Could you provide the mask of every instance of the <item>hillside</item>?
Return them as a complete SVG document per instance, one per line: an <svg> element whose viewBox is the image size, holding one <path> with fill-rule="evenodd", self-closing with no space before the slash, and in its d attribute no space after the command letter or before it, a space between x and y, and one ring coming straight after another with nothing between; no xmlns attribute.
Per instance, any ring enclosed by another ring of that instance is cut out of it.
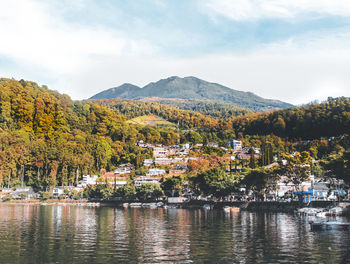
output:
<svg viewBox="0 0 350 264"><path fill-rule="evenodd" d="M139 117L144 116L157 116L174 124L179 123L181 129L187 129L198 128L207 129L215 128L218 124L218 119L207 116L195 111L185 110L180 109L170 106L161 104L154 102L146 102L138 100L122 99L101 99L99 100L90 100L88 101L108 108L118 114L123 115L129 120Z"/></svg>
<svg viewBox="0 0 350 264"><path fill-rule="evenodd" d="M146 125L156 127L167 127L176 128L176 124L170 122L160 117L152 115L145 115L143 116L139 116L127 121L127 123L135 125L139 125L144 126Z"/></svg>
<svg viewBox="0 0 350 264"><path fill-rule="evenodd" d="M233 118L231 120L227 120L227 123L231 124L236 133L241 133L247 135L268 135L273 134L280 137L296 139L312 139L324 137L332 137L346 134L350 135L350 98L342 97L330 98L325 102L318 104L316 103L308 105L279 110L268 113L259 113Z"/></svg>
<svg viewBox="0 0 350 264"><path fill-rule="evenodd" d="M243 107L255 111L266 111L274 109L291 107L293 105L277 100L265 99L250 92L244 92L232 89L215 83L211 83L194 77L188 77L182 78L175 76L155 82L152 82L142 88L128 84L106 90L91 97L90 99L107 99L114 98L141 99L147 97L151 97L170 98L211 100L223 102L229 102L241 107Z"/></svg>
<svg viewBox="0 0 350 264"><path fill-rule="evenodd" d="M174 144L177 138L175 129L160 127L151 127L146 129L142 126L128 124L124 115L115 113L107 108L88 102L72 101L68 95L63 95L49 89L45 86L40 86L34 82L1 78L0 83L0 185L18 186L23 182L31 186L45 188L50 186L76 184L79 179L79 175L97 173L102 169L112 170L122 163L132 162L137 167L144 158L150 157L148 151L136 147L135 143L139 138L151 143Z"/></svg>
<svg viewBox="0 0 350 264"><path fill-rule="evenodd" d="M228 102L222 102L210 100L204 99L206 100L196 99L184 99L168 98L150 97L146 97L140 100L147 102L155 102L163 104L185 110L195 111L208 116L216 118L227 118L249 114L253 113L253 111L236 105L232 103Z"/></svg>

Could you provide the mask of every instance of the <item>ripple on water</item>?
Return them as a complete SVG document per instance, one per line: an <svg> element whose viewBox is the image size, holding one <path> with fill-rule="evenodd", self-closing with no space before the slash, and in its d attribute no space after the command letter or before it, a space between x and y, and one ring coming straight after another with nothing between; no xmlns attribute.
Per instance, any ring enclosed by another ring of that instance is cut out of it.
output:
<svg viewBox="0 0 350 264"><path fill-rule="evenodd" d="M102 208L95 209L73 206L22 206L0 204L0 263L78 263L208 263L350 263L350 232L337 231L311 232L306 219L291 215L241 212L227 215L220 211L188 210L170 210L126 209Z"/></svg>

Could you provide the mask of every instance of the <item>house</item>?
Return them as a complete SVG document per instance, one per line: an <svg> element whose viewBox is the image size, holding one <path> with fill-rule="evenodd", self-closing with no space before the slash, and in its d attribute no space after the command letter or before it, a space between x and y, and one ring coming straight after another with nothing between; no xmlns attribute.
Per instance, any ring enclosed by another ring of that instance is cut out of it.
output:
<svg viewBox="0 0 350 264"><path fill-rule="evenodd" d="M186 164L176 164L169 172L170 175L178 175L182 174L186 172L188 167Z"/></svg>
<svg viewBox="0 0 350 264"><path fill-rule="evenodd" d="M153 165L154 163L154 159L145 159L143 163L143 165L147 167Z"/></svg>
<svg viewBox="0 0 350 264"><path fill-rule="evenodd" d="M167 157L168 153L168 150L162 147L154 147L153 150L153 156L156 158L163 157Z"/></svg>
<svg viewBox="0 0 350 264"><path fill-rule="evenodd" d="M147 175L148 176L157 176L165 174L167 172L163 169L153 168L151 169L149 169L149 171Z"/></svg>
<svg viewBox="0 0 350 264"><path fill-rule="evenodd" d="M234 150L241 150L242 148L242 142L237 140L232 140L227 142L227 146L231 147Z"/></svg>
<svg viewBox="0 0 350 264"><path fill-rule="evenodd" d="M54 197L59 197L59 196L64 194L64 187L59 187L61 186L53 188L52 192Z"/></svg>
<svg viewBox="0 0 350 264"><path fill-rule="evenodd" d="M131 172L132 171L128 168L124 167L125 168L119 168L115 170L114 169L114 174L120 174L118 175L126 174L130 174Z"/></svg>
<svg viewBox="0 0 350 264"><path fill-rule="evenodd" d="M220 146L218 144L213 142L209 142L207 145L207 146L212 147L218 148Z"/></svg>
<svg viewBox="0 0 350 264"><path fill-rule="evenodd" d="M143 148L147 148L148 145L142 140L140 140L137 142L137 146Z"/></svg>
<svg viewBox="0 0 350 264"><path fill-rule="evenodd" d="M93 176L87 175L83 175L83 179L80 181L78 183L77 187L83 188L89 185L95 185L97 184L97 180L98 176L96 175L91 175Z"/></svg>
<svg viewBox="0 0 350 264"><path fill-rule="evenodd" d="M136 178L134 182L135 187L141 186L143 184L147 183L160 184L160 183L156 178L145 176L140 176Z"/></svg>
<svg viewBox="0 0 350 264"><path fill-rule="evenodd" d="M135 169L134 165L133 165L129 163L125 163L127 164L122 164L115 170L114 171L115 174L120 174L118 175L125 174L129 174Z"/></svg>
<svg viewBox="0 0 350 264"><path fill-rule="evenodd" d="M190 149L190 145L191 147L190 143L184 143L183 145L183 149Z"/></svg>
<svg viewBox="0 0 350 264"><path fill-rule="evenodd" d="M155 160L155 164L158 165L171 165L173 162L173 160L169 158L156 158Z"/></svg>
<svg viewBox="0 0 350 264"><path fill-rule="evenodd" d="M10 193L13 197L14 198L23 198L22 194L23 195L28 199L34 199L39 198L40 194L35 192L34 191L32 187L18 187L14 189L8 188L4 188L0 191L4 194ZM2 196L1 194L0 196Z"/></svg>

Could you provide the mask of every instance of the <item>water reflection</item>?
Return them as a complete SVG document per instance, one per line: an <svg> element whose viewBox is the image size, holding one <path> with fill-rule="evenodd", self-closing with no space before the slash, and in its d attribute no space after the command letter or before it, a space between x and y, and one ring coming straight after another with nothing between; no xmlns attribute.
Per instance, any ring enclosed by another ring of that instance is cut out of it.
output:
<svg viewBox="0 0 350 264"><path fill-rule="evenodd" d="M311 232L306 218L284 214L271 214L239 212L225 214L221 211L162 209L136 209L90 208L75 206L53 206L0 204L0 263L162 263L166 262L175 263L350 263L350 232L338 231Z"/></svg>

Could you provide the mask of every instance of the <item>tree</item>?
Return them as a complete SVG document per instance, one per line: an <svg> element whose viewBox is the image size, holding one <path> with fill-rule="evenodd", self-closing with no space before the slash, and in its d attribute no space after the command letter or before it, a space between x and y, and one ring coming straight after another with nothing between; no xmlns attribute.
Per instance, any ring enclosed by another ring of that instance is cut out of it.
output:
<svg viewBox="0 0 350 264"><path fill-rule="evenodd" d="M301 153L301 154L297 153L293 156L289 154L284 155L283 158L286 161L281 160L279 161L279 165L278 174L281 176L286 176L288 181L293 183L296 187L298 190L300 184L308 179L309 179L311 168L310 164L311 160L310 154L305 151Z"/></svg>
<svg viewBox="0 0 350 264"><path fill-rule="evenodd" d="M178 196L182 193L184 181L183 177L179 176L173 176L173 177L165 179L166 180L162 182L161 187L163 190L165 194L165 195L169 197Z"/></svg>
<svg viewBox="0 0 350 264"><path fill-rule="evenodd" d="M116 192L116 196L119 197L121 197L127 199L133 199L134 195L135 197L136 191L135 186L132 184L127 184L123 186L118 188Z"/></svg>
<svg viewBox="0 0 350 264"><path fill-rule="evenodd" d="M229 194L235 190L235 184L234 177L223 170L219 168L213 168L206 171L199 172L197 175L191 178L192 183L195 191L200 194L208 195L212 195L219 198L223 197Z"/></svg>
<svg viewBox="0 0 350 264"><path fill-rule="evenodd" d="M141 201L158 199L164 195L164 193L163 191L158 184L150 183L146 183L136 187L136 195Z"/></svg>
<svg viewBox="0 0 350 264"><path fill-rule="evenodd" d="M241 184L245 185L247 191L251 190L255 192L255 194L263 194L268 186L268 184L270 180L271 175L272 175L270 171L264 168L259 168L255 169L250 169L246 170L243 174L243 179L241 180Z"/></svg>

